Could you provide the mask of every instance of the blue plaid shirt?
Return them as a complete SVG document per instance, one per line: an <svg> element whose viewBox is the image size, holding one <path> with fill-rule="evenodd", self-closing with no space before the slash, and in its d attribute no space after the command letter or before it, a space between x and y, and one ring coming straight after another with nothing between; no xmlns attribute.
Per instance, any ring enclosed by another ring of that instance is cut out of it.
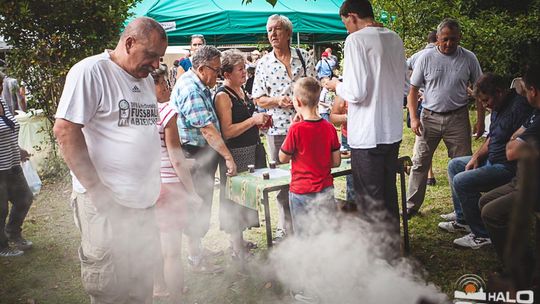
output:
<svg viewBox="0 0 540 304"><path fill-rule="evenodd" d="M178 117L177 122L181 143L202 147L208 144L205 138L204 138L200 129L213 123L220 133L220 128L218 118L213 105L212 96L208 87L204 85L196 74L190 69L179 78L174 87L171 96L171 103L178 113Z"/></svg>

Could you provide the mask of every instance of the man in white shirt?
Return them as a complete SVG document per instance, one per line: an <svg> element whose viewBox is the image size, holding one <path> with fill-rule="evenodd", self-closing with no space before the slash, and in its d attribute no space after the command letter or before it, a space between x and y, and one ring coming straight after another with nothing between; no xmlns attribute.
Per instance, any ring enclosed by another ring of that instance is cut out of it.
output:
<svg viewBox="0 0 540 304"><path fill-rule="evenodd" d="M368 0L355 1L345 0L340 9L340 15L345 26L350 34L345 41L344 60L348 63L344 66L343 83L336 80L329 81L327 86L348 102L348 142L351 147L352 168L358 208L364 216L372 216L376 210L387 210L384 214L389 215L392 223L392 229L399 231L399 216L396 183L397 160L403 127L403 114L402 109L407 77L405 53L402 40L396 33L375 22L372 7Z"/></svg>
<svg viewBox="0 0 540 304"><path fill-rule="evenodd" d="M156 124L159 118L154 82L149 74L152 70L157 69L167 46L167 36L161 25L152 19L143 17L134 20L125 28L115 49L84 59L72 67L68 74L56 115L54 130L63 156L72 173L73 183L72 205L76 224L81 232L81 245L79 249L82 282L93 303L151 303L153 291L153 272L159 247L159 236L155 221L154 206L160 191L160 140Z"/></svg>

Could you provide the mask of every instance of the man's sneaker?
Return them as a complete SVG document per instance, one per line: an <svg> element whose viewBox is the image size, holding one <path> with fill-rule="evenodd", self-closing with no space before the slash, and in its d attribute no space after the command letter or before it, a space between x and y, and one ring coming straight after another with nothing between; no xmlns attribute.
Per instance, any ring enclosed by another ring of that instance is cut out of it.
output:
<svg viewBox="0 0 540 304"><path fill-rule="evenodd" d="M440 215L441 218L447 221L456 221L457 219L456 213L454 212L450 212L452 213L444 214Z"/></svg>
<svg viewBox="0 0 540 304"><path fill-rule="evenodd" d="M21 237L16 238L10 239L9 240L9 241L13 247L14 247L22 251L31 249L33 246L33 242L29 240L27 240Z"/></svg>
<svg viewBox="0 0 540 304"><path fill-rule="evenodd" d="M456 221L450 221L446 222L439 222L438 227L449 232L469 232L471 231L469 226L467 225L461 224Z"/></svg>
<svg viewBox="0 0 540 304"><path fill-rule="evenodd" d="M319 299L315 296L306 295L304 292L300 291L290 291L290 294L293 299L297 302L304 303L319 303Z"/></svg>
<svg viewBox="0 0 540 304"><path fill-rule="evenodd" d="M0 249L0 257L13 257L22 256L24 253L24 251L14 248L7 246L9 247L7 247Z"/></svg>
<svg viewBox="0 0 540 304"><path fill-rule="evenodd" d="M188 264L192 267L190 267L192 271L196 273L211 274L216 274L224 272L224 268L209 262L208 261L207 259L203 258L193 258L189 256L188 257Z"/></svg>
<svg viewBox="0 0 540 304"><path fill-rule="evenodd" d="M483 246L486 245L491 244L491 242L490 238L488 238L476 237L473 233L469 233L469 234L463 237L454 240L453 243L459 246L465 247L473 249L478 249Z"/></svg>
<svg viewBox="0 0 540 304"><path fill-rule="evenodd" d="M273 239L274 242L278 243L282 241L283 241L287 234L285 229L279 228L277 228L275 233Z"/></svg>

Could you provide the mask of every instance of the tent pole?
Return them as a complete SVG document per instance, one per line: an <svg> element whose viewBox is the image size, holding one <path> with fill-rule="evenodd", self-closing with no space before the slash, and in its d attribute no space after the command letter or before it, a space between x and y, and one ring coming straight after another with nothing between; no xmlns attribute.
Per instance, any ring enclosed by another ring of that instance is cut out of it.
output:
<svg viewBox="0 0 540 304"><path fill-rule="evenodd" d="M297 32L297 47L300 48L300 34L301 33Z"/></svg>

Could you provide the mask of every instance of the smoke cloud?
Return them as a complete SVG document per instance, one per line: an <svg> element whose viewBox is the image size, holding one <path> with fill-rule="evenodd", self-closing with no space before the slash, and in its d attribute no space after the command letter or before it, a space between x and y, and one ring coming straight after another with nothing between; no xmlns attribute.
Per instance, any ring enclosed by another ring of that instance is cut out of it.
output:
<svg viewBox="0 0 540 304"><path fill-rule="evenodd" d="M368 222L354 215L342 214L321 210L310 215L302 224L308 223L309 237L291 237L274 248L269 254L268 263L262 271L270 273L288 289L304 291L306 295L318 296L320 303L376 303L395 304L418 303L422 298L434 303L445 303L449 300L435 285L424 280L419 266L409 259L400 257L399 246L395 246L398 236L391 236L383 221L379 222L372 219Z"/></svg>

